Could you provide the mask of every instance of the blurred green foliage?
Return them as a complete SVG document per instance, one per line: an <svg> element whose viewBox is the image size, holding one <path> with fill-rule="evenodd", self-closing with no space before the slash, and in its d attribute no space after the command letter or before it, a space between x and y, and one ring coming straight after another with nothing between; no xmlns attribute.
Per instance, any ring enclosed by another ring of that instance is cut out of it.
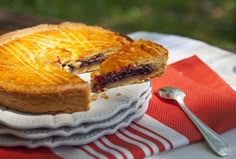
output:
<svg viewBox="0 0 236 159"><path fill-rule="evenodd" d="M99 25L116 31L120 31L126 33L144 30L170 34L177 34L182 36L186 36L208 42L208 43L225 48L236 48L236 0L156 0L0 0L0 9L7 10L44 17L54 18L69 21L83 22L92 25Z"/></svg>

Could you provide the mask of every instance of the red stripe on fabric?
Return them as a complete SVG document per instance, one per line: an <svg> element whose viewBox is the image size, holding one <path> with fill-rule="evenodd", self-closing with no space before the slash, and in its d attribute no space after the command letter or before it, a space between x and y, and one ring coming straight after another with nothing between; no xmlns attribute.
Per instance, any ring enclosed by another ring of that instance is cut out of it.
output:
<svg viewBox="0 0 236 159"><path fill-rule="evenodd" d="M120 133L128 138L129 138L137 142L144 144L146 147L147 145L147 147L150 151L152 155L154 153L152 147L146 143L137 139L133 137L128 135L121 131ZM129 131L127 130L131 129L131 127L127 127L126 130ZM134 134L135 134L135 133L134 132Z"/></svg>
<svg viewBox="0 0 236 159"><path fill-rule="evenodd" d="M116 159L116 157L110 153L101 149L101 148L94 143L92 143L88 145L93 149L95 150L93 151L95 151L102 154L110 159Z"/></svg>
<svg viewBox="0 0 236 159"><path fill-rule="evenodd" d="M174 147L171 141L169 140L165 137L161 135L154 131L147 128L142 125L141 125L136 122L134 122L132 123L139 127L145 130L150 132L151 133L156 134L154 135L158 136L164 140L169 144L171 149L175 148Z"/></svg>
<svg viewBox="0 0 236 159"><path fill-rule="evenodd" d="M119 152L123 157L125 159L127 158L124 153L119 150L116 149L106 144L103 140L99 139L100 142L105 146L111 149Z"/></svg>
<svg viewBox="0 0 236 159"><path fill-rule="evenodd" d="M135 159L141 159L145 157L145 153L144 152L140 147L136 145L125 141L115 134L116 135L108 135L106 136L109 141L115 145L125 148L128 151L133 155Z"/></svg>
<svg viewBox="0 0 236 159"><path fill-rule="evenodd" d="M158 140L143 133L131 127L130 127L126 129L128 131L143 138L152 142L157 146L160 152L164 151L165 149L164 145ZM151 153L153 156L154 152L154 151L152 147L146 143L144 143L150 147L151 149Z"/></svg>
<svg viewBox="0 0 236 159"><path fill-rule="evenodd" d="M79 148L80 149L89 155L96 159L100 159L99 158L91 153L86 149L82 146L78 147L74 147L76 148Z"/></svg>
<svg viewBox="0 0 236 159"><path fill-rule="evenodd" d="M39 148L31 149L24 147L18 146L20 147L0 147L0 154L1 154L0 158L3 159L37 159L62 159L62 158L58 156L54 153L48 148Z"/></svg>

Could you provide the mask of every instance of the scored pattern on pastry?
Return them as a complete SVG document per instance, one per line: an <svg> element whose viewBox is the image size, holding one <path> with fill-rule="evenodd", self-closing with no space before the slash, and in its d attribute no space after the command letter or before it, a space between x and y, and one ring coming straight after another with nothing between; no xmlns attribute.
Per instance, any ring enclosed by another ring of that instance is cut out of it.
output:
<svg viewBox="0 0 236 159"><path fill-rule="evenodd" d="M1 74L5 74L5 78L1 78L7 80L3 82L12 82L24 84L28 85L31 83L32 85L37 84L51 85L54 84L62 84L66 82L70 83L73 78L71 80L72 75L66 72L62 73L60 69L60 63L65 62L69 60L77 60L88 54L96 53L99 51L108 50L112 48L121 47L122 43L126 43L130 42L123 37L116 35L112 32L98 27L91 27L83 25L77 25L76 27L70 24L65 23L57 26L45 26L37 31L30 33L30 29L25 30L26 33L29 30L29 34L24 35L22 36L17 34L9 41L0 46L0 58L2 59L0 62L0 70ZM23 80L12 75L9 74L14 72L14 71L18 74L24 74L25 78L30 80ZM30 76L35 79L32 83ZM45 29L47 27L50 29Z"/></svg>

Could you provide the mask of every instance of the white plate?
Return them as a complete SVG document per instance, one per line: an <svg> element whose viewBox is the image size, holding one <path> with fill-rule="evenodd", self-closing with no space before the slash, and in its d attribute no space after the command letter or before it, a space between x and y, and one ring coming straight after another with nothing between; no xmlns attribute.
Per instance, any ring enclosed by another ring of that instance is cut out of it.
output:
<svg viewBox="0 0 236 159"><path fill-rule="evenodd" d="M96 122L84 123L74 127L61 127L53 129L46 128L28 129L14 129L7 127L3 125L0 125L0 134L12 134L12 135L27 139L37 139L44 138L52 136L69 136L76 133L87 133L95 129L102 128L111 127L109 126L115 125L120 122L128 116L128 115L137 111L139 106L145 103L147 99L150 99L152 94L151 93L151 87L144 93L146 94L141 95L139 100L138 101L133 103L127 108L120 110L118 113L111 117L107 119L100 121Z"/></svg>
<svg viewBox="0 0 236 159"><path fill-rule="evenodd" d="M136 119L137 119L144 115L148 107L149 101L151 96L149 96L144 103L143 103L139 106L139 110L128 115L125 119L118 123L110 127L98 129L96 129L87 133L76 134L66 137L55 136L42 139L31 140L27 139L20 138L12 135L1 135L0 138L0 146L24 146L32 148L44 146L45 147L49 147L51 148L63 145L76 145L76 146L80 145L87 144L96 140L102 136L104 135L113 134L119 129L125 127L127 127L130 123Z"/></svg>
<svg viewBox="0 0 236 159"><path fill-rule="evenodd" d="M17 112L9 109L0 108L0 123L7 126L12 128L23 129L46 128L57 128L63 126L75 126L84 123L101 121L109 118L113 116L121 110L127 108L134 102L138 101L140 97L143 93L149 89L151 84L150 81L147 81L143 83L119 87L110 89L105 92L109 97L109 99L98 98L96 101L92 101L90 110L86 111L78 112L70 114L66 113L54 115L36 115L24 113ZM82 74L82 78L89 81L90 74ZM118 93L121 93L121 95L117 96Z"/></svg>

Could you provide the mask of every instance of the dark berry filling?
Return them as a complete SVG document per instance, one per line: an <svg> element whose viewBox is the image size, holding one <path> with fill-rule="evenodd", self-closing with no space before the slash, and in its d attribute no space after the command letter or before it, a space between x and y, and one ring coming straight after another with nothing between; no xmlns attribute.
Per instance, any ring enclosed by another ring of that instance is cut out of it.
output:
<svg viewBox="0 0 236 159"><path fill-rule="evenodd" d="M88 59L84 59L77 61L73 63L74 62L69 62L61 64L62 67L70 72L72 72L76 70L76 68L80 68L84 67L97 63L99 63L105 60L105 56L102 54L98 54L94 56L92 56L92 57Z"/></svg>
<svg viewBox="0 0 236 159"><path fill-rule="evenodd" d="M67 70L71 72L73 72L75 68L72 64L63 64L61 65L63 68L67 66Z"/></svg>
<svg viewBox="0 0 236 159"><path fill-rule="evenodd" d="M91 57L91 58L83 60L80 60L80 64L81 62L80 67L84 67L92 64L99 63L105 60L105 56L102 54L98 54L96 55Z"/></svg>
<svg viewBox="0 0 236 159"><path fill-rule="evenodd" d="M138 66L130 65L121 69L120 71L111 72L104 75L99 75L95 77L95 79L97 82L96 86L94 86L94 87L99 89L104 87L105 85L109 83L114 82L131 77L132 76L139 75L143 75L150 74L153 70L151 66L147 64L148 65L142 65Z"/></svg>

